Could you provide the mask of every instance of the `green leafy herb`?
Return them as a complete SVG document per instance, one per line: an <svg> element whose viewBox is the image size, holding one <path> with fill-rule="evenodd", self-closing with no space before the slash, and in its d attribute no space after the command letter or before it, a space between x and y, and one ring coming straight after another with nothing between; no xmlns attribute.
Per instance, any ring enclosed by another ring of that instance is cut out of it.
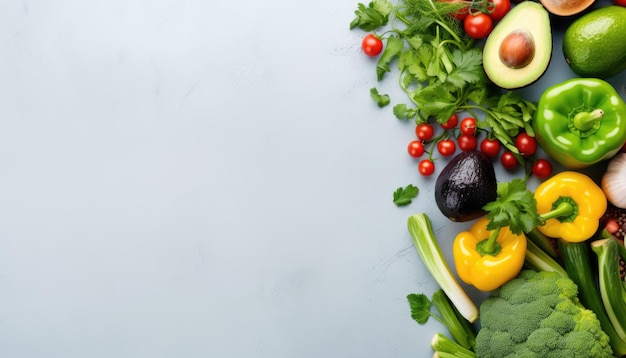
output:
<svg viewBox="0 0 626 358"><path fill-rule="evenodd" d="M420 293L421 294L410 294L406 297L409 303L411 313L411 317L419 324L425 324L432 315L430 308L431 308L431 302L429 298L425 295Z"/></svg>
<svg viewBox="0 0 626 358"><path fill-rule="evenodd" d="M476 48L473 48L466 51L457 50L453 50L451 59L454 66L452 70L447 77L447 81L452 85L456 87L461 87L468 84L481 83L484 79L482 75L483 68L482 65L482 51Z"/></svg>
<svg viewBox="0 0 626 358"><path fill-rule="evenodd" d="M404 47L404 40L400 37L396 35L392 35L387 38L387 42L384 50L381 56L378 61L376 69L377 74L377 78L379 81L383 79L385 73L391 71L389 65L392 61L400 56Z"/></svg>
<svg viewBox="0 0 626 358"><path fill-rule="evenodd" d="M534 136L534 132L531 125L531 121L536 110L536 103L526 100L519 94L510 90L503 94L496 95L486 98L483 104L479 105L464 107L469 110L478 109L486 113L485 120L476 123L479 128L488 130L509 150L518 155L519 151L514 142L514 138L524 130L529 136Z"/></svg>
<svg viewBox="0 0 626 358"><path fill-rule="evenodd" d="M385 26L389 20L389 16L393 8L393 6L389 0L372 0L367 6L362 3L358 3L358 8L355 12L356 16L350 24L350 30L357 27L366 31L371 31L379 27Z"/></svg>
<svg viewBox="0 0 626 358"><path fill-rule="evenodd" d="M494 230L508 226L511 232L515 234L525 233L529 232L542 223L542 220L536 209L537 203L531 191L527 190L525 179L516 178L508 182L499 182L497 186L497 199L485 205L483 209L488 212L486 217L490 220L487 226L487 230Z"/></svg>
<svg viewBox="0 0 626 358"><path fill-rule="evenodd" d="M411 184L410 184L404 188L401 187L396 190L393 195L393 202L398 206L404 206L410 204L414 198L419 194L419 188Z"/></svg>
<svg viewBox="0 0 626 358"><path fill-rule="evenodd" d="M438 123L444 123L454 113L458 111L471 100L481 99L485 96L476 96L486 88L487 79L482 64L482 51L478 48L473 47L474 42L459 27L459 22L448 16L452 9L447 2L436 2L425 0L404 0L405 5L395 13L407 27L399 33L404 46L398 51L399 44L394 42L393 54L399 58L398 65L400 72L400 85L416 108L411 111L397 109L394 113L398 119L416 118L420 123L426 121L433 116ZM387 67L379 64L377 70L379 81ZM385 64L389 63L391 58L385 58Z"/></svg>
<svg viewBox="0 0 626 358"><path fill-rule="evenodd" d="M356 12L357 16L350 28L359 27L371 31L385 25L392 13L397 19L399 25L387 32L385 49L376 66L376 77L380 82L391 69L391 63L397 59L400 73L400 85L413 105L400 104L393 107L393 114L400 120L414 119L422 123L433 117L439 123L444 123L454 113L466 110L479 119L473 110L484 112L486 118L477 122L478 127L488 131L514 153L520 152L515 146L513 138L523 130L532 136L533 132L530 124L536 105L511 91L503 93L495 87L490 86L482 65L482 50L475 46L475 41L467 36L461 22L448 15L468 6L467 2L422 0L403 0L401 4L394 6L387 0L374 0L367 6L360 3ZM471 10L478 11L487 9L490 3L485 0L478 0L471 3Z"/></svg>
<svg viewBox="0 0 626 358"><path fill-rule="evenodd" d="M378 90L375 88L371 88L370 90L370 94L372 98L377 104L380 108L387 106L390 102L390 97L386 94L379 94Z"/></svg>
<svg viewBox="0 0 626 358"><path fill-rule="evenodd" d="M417 109L413 108L408 108L406 104L402 103L398 104L393 107L393 113L398 119L407 120L411 118L415 117Z"/></svg>

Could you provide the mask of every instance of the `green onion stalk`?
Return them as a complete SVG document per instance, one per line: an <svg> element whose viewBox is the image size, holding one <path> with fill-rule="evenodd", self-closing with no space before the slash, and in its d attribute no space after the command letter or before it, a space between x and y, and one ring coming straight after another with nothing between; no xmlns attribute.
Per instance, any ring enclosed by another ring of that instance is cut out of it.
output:
<svg viewBox="0 0 626 358"><path fill-rule="evenodd" d="M440 247L435 237L429 217L424 213L418 213L410 216L408 220L408 229L411 235L416 248L423 262L433 277L462 316L471 323L475 322L479 316L478 308L468 295L452 272L444 257Z"/></svg>
<svg viewBox="0 0 626 358"><path fill-rule="evenodd" d="M616 332L622 340L626 341L626 304L623 299L626 294L623 282L620 276L619 265L619 260L620 254L619 243L612 237L602 238L591 243L592 250L596 253L598 260L600 294L607 314Z"/></svg>
<svg viewBox="0 0 626 358"><path fill-rule="evenodd" d="M615 355L620 356L626 355L626 340L623 335L623 328L620 333L613 323L615 316L612 320L608 313L597 284L598 278L595 274L595 270L591 267L591 259L587 242L570 242L560 239L558 241L560 251L562 255L565 268L568 273L570 278L576 283L579 288L579 295L581 303L587 308L593 311L600 322L602 329L609 337L611 346ZM606 255L606 251L602 247L611 243L604 241L596 241L597 250L602 250ZM605 256L605 264L609 262ZM606 285L604 285L605 292L606 294ZM617 268L617 261L615 264Z"/></svg>
<svg viewBox="0 0 626 358"><path fill-rule="evenodd" d="M477 358L475 352L460 345L456 342L448 337L440 333L436 333L433 337L431 341L431 347L436 352L434 356L441 357L469 358Z"/></svg>

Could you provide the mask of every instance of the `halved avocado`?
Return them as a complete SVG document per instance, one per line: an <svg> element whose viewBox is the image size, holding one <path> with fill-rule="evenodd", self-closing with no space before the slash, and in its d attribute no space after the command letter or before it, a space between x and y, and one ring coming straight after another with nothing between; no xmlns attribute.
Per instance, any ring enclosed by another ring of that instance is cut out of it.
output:
<svg viewBox="0 0 626 358"><path fill-rule="evenodd" d="M549 13L542 4L532 1L524 1L514 6L496 26L486 40L483 52L483 66L488 77L496 85L505 89L513 89L526 86L534 82L541 77L546 70L550 62L553 47Z"/></svg>

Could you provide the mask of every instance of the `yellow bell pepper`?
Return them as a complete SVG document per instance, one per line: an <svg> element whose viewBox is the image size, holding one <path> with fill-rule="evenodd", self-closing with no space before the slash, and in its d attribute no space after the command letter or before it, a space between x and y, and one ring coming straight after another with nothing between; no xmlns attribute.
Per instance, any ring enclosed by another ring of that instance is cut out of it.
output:
<svg viewBox="0 0 626 358"><path fill-rule="evenodd" d="M506 227L491 231L486 229L489 221L486 217L481 217L466 231L460 232L456 237L453 244L453 255L457 273L462 281L473 286L482 291L489 291L493 290L517 276L524 264L527 242L524 234L515 235ZM490 237L496 240L495 250L487 250L493 253L485 253L481 248L487 245Z"/></svg>
<svg viewBox="0 0 626 358"><path fill-rule="evenodd" d="M592 237L596 232L599 226L599 220L607 210L607 201L606 196L602 190L591 178L584 174L572 171L564 171L548 179L539 185L534 192L534 196L537 203L537 211L545 223L536 227L540 232L549 237L562 239L569 242L582 242Z"/></svg>

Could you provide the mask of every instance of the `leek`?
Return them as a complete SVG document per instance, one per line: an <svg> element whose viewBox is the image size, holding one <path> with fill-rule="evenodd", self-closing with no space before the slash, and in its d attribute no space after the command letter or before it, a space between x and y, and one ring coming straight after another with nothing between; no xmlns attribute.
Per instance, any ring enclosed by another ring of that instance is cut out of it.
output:
<svg viewBox="0 0 626 358"><path fill-rule="evenodd" d="M411 215L408 220L408 229L418 252L423 262L435 280L446 294L452 303L463 317L471 323L475 322L479 316L478 308L470 298L462 287L457 279L452 273L447 263L439 245L435 237L429 217L424 213L420 213Z"/></svg>

